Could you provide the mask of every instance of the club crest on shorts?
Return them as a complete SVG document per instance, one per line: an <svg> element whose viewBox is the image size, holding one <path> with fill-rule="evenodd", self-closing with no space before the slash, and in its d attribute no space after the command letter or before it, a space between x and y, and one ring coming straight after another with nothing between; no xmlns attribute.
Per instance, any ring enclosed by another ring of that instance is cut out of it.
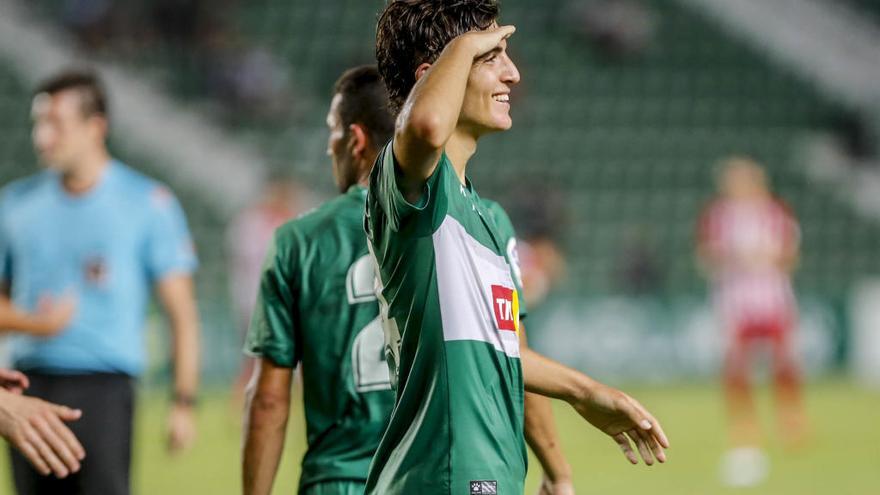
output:
<svg viewBox="0 0 880 495"><path fill-rule="evenodd" d="M493 480L476 480L470 482L470 495L497 495L497 481Z"/></svg>
<svg viewBox="0 0 880 495"><path fill-rule="evenodd" d="M498 285L491 285L493 309L496 325L499 330L503 330L517 332L519 325L519 304L517 290Z"/></svg>

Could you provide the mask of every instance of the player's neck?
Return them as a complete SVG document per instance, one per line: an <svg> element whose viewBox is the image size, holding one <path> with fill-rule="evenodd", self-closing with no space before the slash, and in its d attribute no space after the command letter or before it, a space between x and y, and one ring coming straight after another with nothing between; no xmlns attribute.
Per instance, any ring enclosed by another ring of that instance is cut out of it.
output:
<svg viewBox="0 0 880 495"><path fill-rule="evenodd" d="M466 183L466 167L471 157L475 154L477 147L477 138L460 131L457 129L448 140L445 147L445 151L462 185Z"/></svg>
<svg viewBox="0 0 880 495"><path fill-rule="evenodd" d="M62 175L62 185L67 192L74 195L81 195L90 191L100 180L105 170L109 165L110 157L106 150L102 149L83 158L76 166L66 171Z"/></svg>

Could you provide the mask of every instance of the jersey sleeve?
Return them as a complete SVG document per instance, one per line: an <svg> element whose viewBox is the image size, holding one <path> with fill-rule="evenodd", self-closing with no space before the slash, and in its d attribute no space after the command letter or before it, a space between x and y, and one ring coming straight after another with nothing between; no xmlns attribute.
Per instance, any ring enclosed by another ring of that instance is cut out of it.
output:
<svg viewBox="0 0 880 495"><path fill-rule="evenodd" d="M515 230L511 221L507 213L497 202L491 201L485 201L485 203L491 213L501 235L505 248L505 255L511 268L511 276L518 292L520 319L524 319L528 313L524 299L523 290L522 274L517 246L517 242Z"/></svg>
<svg viewBox="0 0 880 495"><path fill-rule="evenodd" d="M442 178L448 166L448 160L444 152L431 176L427 179L423 193L417 202L411 203L404 196L399 187L399 182L402 173L394 155L392 139L383 149L378 156L371 175L367 204L367 229L369 233L379 226L374 222L380 222L382 227L393 232L412 229L423 235L430 235L438 226L444 216L447 203L442 190Z"/></svg>
<svg viewBox="0 0 880 495"><path fill-rule="evenodd" d="M278 230L275 235L267 253L263 265L258 294L245 344L245 353L265 358L279 366L294 368L300 360L300 347L297 343L296 302L298 296L297 285L299 278L298 261L296 245L292 242L282 242Z"/></svg>
<svg viewBox="0 0 880 495"><path fill-rule="evenodd" d="M148 272L152 280L159 280L172 273L180 273L189 274L195 271L198 264L193 243L183 210L175 196L165 186L159 185L153 189L148 200L148 206L151 210L148 225L147 241L145 261Z"/></svg>

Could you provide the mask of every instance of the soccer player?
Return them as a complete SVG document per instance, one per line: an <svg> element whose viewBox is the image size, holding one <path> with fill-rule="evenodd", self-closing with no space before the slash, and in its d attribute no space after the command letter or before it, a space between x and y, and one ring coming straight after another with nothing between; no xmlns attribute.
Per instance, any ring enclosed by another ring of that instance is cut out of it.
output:
<svg viewBox="0 0 880 495"><path fill-rule="evenodd" d="M793 347L793 332L797 317L796 303L790 276L798 262L799 227L791 211L769 191L764 170L753 159L737 157L724 161L719 178L719 197L704 211L698 226L698 256L710 279L716 309L725 331L726 351L724 371L724 387L730 421L730 449L722 463L722 479L730 485L751 485L759 483L767 474L767 459L761 448L761 437L749 383L749 359L754 348L762 342L771 345L774 367L774 378L783 434L792 442L797 443L804 432L805 422L801 401L799 374Z"/></svg>
<svg viewBox="0 0 880 495"><path fill-rule="evenodd" d="M86 455L82 446L64 422L74 421L80 418L82 412L63 406L52 404L33 397L25 397L20 395L30 384L25 375L17 371L0 368L0 435L14 447L43 475L53 474L60 479L80 470L80 463Z"/></svg>
<svg viewBox="0 0 880 495"><path fill-rule="evenodd" d="M195 432L193 405L198 379L198 319L191 281L196 259L183 212L168 188L111 158L106 146L108 119L106 96L96 75L86 71L67 71L50 79L36 89L32 107L34 147L47 170L7 185L0 194L0 279L10 291L14 304L31 311L41 297L71 294L78 303L71 323L51 337L16 336L12 351L14 366L28 374L31 384L27 394L82 410L82 419L70 426L89 454L79 472L60 480L39 475L16 451L12 455L14 481L19 494L128 494L134 397L134 379L144 367L143 324L151 290L155 290L169 320L173 336L174 402L168 420L170 449L180 449L192 443Z"/></svg>
<svg viewBox="0 0 880 495"><path fill-rule="evenodd" d="M370 250L377 264L380 283L380 308L386 335L386 353L398 393L395 407L371 467L366 489L368 494L522 494L526 460L523 436L523 377L528 390L569 401L583 417L614 438L631 462L638 462L629 440L633 441L646 462L664 461L668 441L655 419L631 397L520 347L519 297L501 232L465 173L481 136L510 128L510 88L520 80L518 71L505 50L515 27L497 25L498 7L493 0L400 0L390 2L381 16L377 30L377 60L395 112L399 112L393 141L382 150L371 173L365 222Z"/></svg>
<svg viewBox="0 0 880 495"><path fill-rule="evenodd" d="M330 132L328 151L333 163L333 174L341 196L277 230L267 260L246 350L259 356L258 367L250 386L244 436L243 481L245 495L269 494L281 454L289 409L292 368L302 366L307 427L308 449L303 461L299 489L304 494L363 494L368 467L395 401L384 356L384 341L374 289L375 272L369 257L362 225L367 178L380 146L392 137L393 117L388 110L385 88L375 67L363 66L346 71L336 83L327 121ZM526 427L531 445L544 468L547 493L566 494L570 492L570 468L562 455L549 409L538 398L532 398ZM514 248L513 231L505 212L492 202L489 210L504 224L505 245Z"/></svg>

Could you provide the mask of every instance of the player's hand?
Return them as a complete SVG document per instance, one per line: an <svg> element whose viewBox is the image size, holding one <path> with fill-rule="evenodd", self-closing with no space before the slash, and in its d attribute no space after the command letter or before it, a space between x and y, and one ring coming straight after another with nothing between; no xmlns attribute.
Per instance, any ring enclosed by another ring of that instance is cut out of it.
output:
<svg viewBox="0 0 880 495"><path fill-rule="evenodd" d="M552 481L545 477L544 477L538 491L538 495L576 495L571 480L560 480Z"/></svg>
<svg viewBox="0 0 880 495"><path fill-rule="evenodd" d="M579 414L597 428L612 437L632 464L638 464L638 458L630 442L632 440L646 465L653 465L655 459L661 463L667 461L664 449L669 447L669 442L658 421L637 401L619 390L597 383L587 396L572 404Z"/></svg>
<svg viewBox="0 0 880 495"><path fill-rule="evenodd" d="M0 388L6 389L8 391L16 394L20 394L29 387L29 381L25 375L18 371L0 368Z"/></svg>
<svg viewBox="0 0 880 495"><path fill-rule="evenodd" d="M0 434L10 442L43 475L53 474L60 479L80 470L80 462L85 456L85 450L64 422L78 420L81 416L81 411L49 403L36 398L15 395L0 390Z"/></svg>
<svg viewBox="0 0 880 495"><path fill-rule="evenodd" d="M189 405L173 405L168 418L168 452L175 453L189 449L194 444L196 437L195 415L193 407Z"/></svg>
<svg viewBox="0 0 880 495"><path fill-rule="evenodd" d="M493 27L483 30L476 30L465 33L459 37L460 41L467 44L473 52L475 59L489 52L494 49L504 40L510 37L516 31L516 27L512 25Z"/></svg>
<svg viewBox="0 0 880 495"><path fill-rule="evenodd" d="M40 334L48 336L55 335L68 325L74 314L76 307L76 300L71 296L66 296L56 299L49 296L44 296L38 301L37 312L34 318L37 327Z"/></svg>

